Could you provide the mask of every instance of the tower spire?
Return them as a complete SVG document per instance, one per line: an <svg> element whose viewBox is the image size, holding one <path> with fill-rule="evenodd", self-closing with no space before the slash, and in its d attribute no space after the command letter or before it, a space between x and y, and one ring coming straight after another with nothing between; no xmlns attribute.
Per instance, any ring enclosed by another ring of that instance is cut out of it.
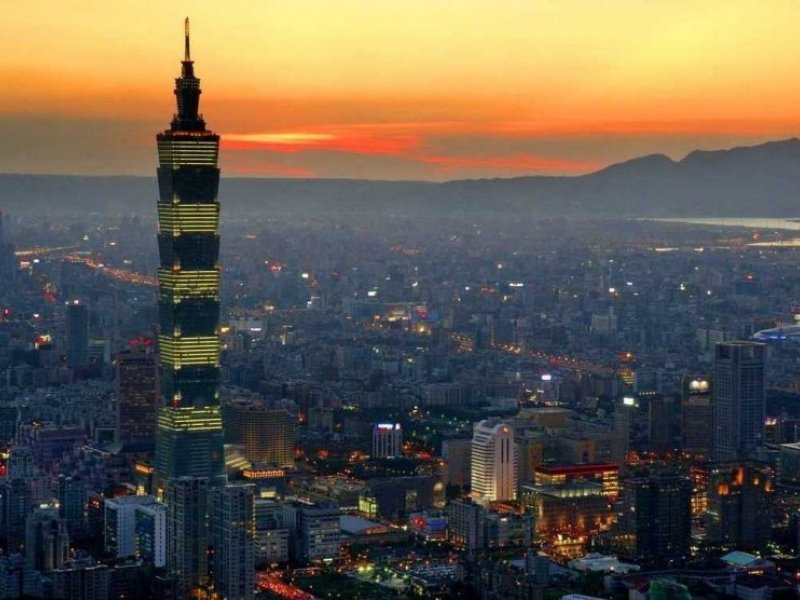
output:
<svg viewBox="0 0 800 600"><path fill-rule="evenodd" d="M185 19L185 56L184 60L187 62L191 62L190 49L190 22L188 16Z"/></svg>
<svg viewBox="0 0 800 600"><path fill-rule="evenodd" d="M178 112L172 124L172 129L177 129L191 131L201 131L205 129L205 125L199 113L200 82L194 73L194 67L190 51L190 23L187 16L184 23L185 31L185 53L181 69L181 76L176 79L175 93L178 107Z"/></svg>

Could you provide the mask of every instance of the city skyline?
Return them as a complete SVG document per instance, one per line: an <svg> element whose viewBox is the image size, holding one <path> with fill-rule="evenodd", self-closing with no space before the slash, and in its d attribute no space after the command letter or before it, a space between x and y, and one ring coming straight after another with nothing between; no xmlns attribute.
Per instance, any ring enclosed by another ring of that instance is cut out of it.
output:
<svg viewBox="0 0 800 600"><path fill-rule="evenodd" d="M795 107L800 99L800 49L791 28L800 16L800 7L775 2L768 11L755 2L743 1L716 6L689 0L661 5L622 0L602 4L509 1L500 8L484 0L457 3L373 3L354 0L333 4L311 1L266 5L241 0L222 8L178 2L151 16L126 0L99 9L82 1L63 7L50 1L15 7L0 26L0 32L14 50L0 59L0 71L15 84L0 102L0 152L5 172L149 175L152 155L148 134L159 124L170 100L157 93L172 77L160 57L170 50L174 23L189 13L200 36L195 52L210 83L206 112L217 124L225 152L222 167L231 176L346 177L381 179L441 179L532 174L579 174L646 153L663 152L676 159L695 148L722 148L794 136L800 129Z"/></svg>

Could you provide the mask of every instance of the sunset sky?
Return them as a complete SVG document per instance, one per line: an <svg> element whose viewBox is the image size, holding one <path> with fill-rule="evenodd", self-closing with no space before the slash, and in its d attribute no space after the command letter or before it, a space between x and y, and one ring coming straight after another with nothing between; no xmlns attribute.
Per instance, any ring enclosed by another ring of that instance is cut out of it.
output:
<svg viewBox="0 0 800 600"><path fill-rule="evenodd" d="M0 99L0 171L19 173L154 174L156 132L167 127L174 109L173 82L180 68L184 16L192 18L192 54L203 89L201 107L209 126L223 136L221 166L226 176L349 177L381 179L441 179L549 174L581 174L639 155L657 152L679 159L694 148L723 148L800 135L800 1L784 0L248 0L156 2L152 0L29 0L6 5L0 23L0 77L5 84Z"/></svg>

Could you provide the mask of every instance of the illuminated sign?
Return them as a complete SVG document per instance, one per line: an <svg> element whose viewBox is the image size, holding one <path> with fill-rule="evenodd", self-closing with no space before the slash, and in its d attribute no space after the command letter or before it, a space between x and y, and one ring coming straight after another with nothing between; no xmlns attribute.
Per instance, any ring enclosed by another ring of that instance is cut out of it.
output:
<svg viewBox="0 0 800 600"><path fill-rule="evenodd" d="M700 379L694 379L689 384L689 389L690 393L700 394L708 392L710 385L708 380Z"/></svg>

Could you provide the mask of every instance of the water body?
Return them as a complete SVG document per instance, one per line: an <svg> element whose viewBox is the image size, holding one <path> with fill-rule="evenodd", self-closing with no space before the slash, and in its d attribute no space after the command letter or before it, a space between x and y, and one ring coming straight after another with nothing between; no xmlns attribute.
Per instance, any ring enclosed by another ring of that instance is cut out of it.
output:
<svg viewBox="0 0 800 600"><path fill-rule="evenodd" d="M754 230L787 230L800 231L800 217L787 219L777 218L726 218L713 217L709 218L663 218L643 219L653 221L682 223L720 227L743 227Z"/></svg>

